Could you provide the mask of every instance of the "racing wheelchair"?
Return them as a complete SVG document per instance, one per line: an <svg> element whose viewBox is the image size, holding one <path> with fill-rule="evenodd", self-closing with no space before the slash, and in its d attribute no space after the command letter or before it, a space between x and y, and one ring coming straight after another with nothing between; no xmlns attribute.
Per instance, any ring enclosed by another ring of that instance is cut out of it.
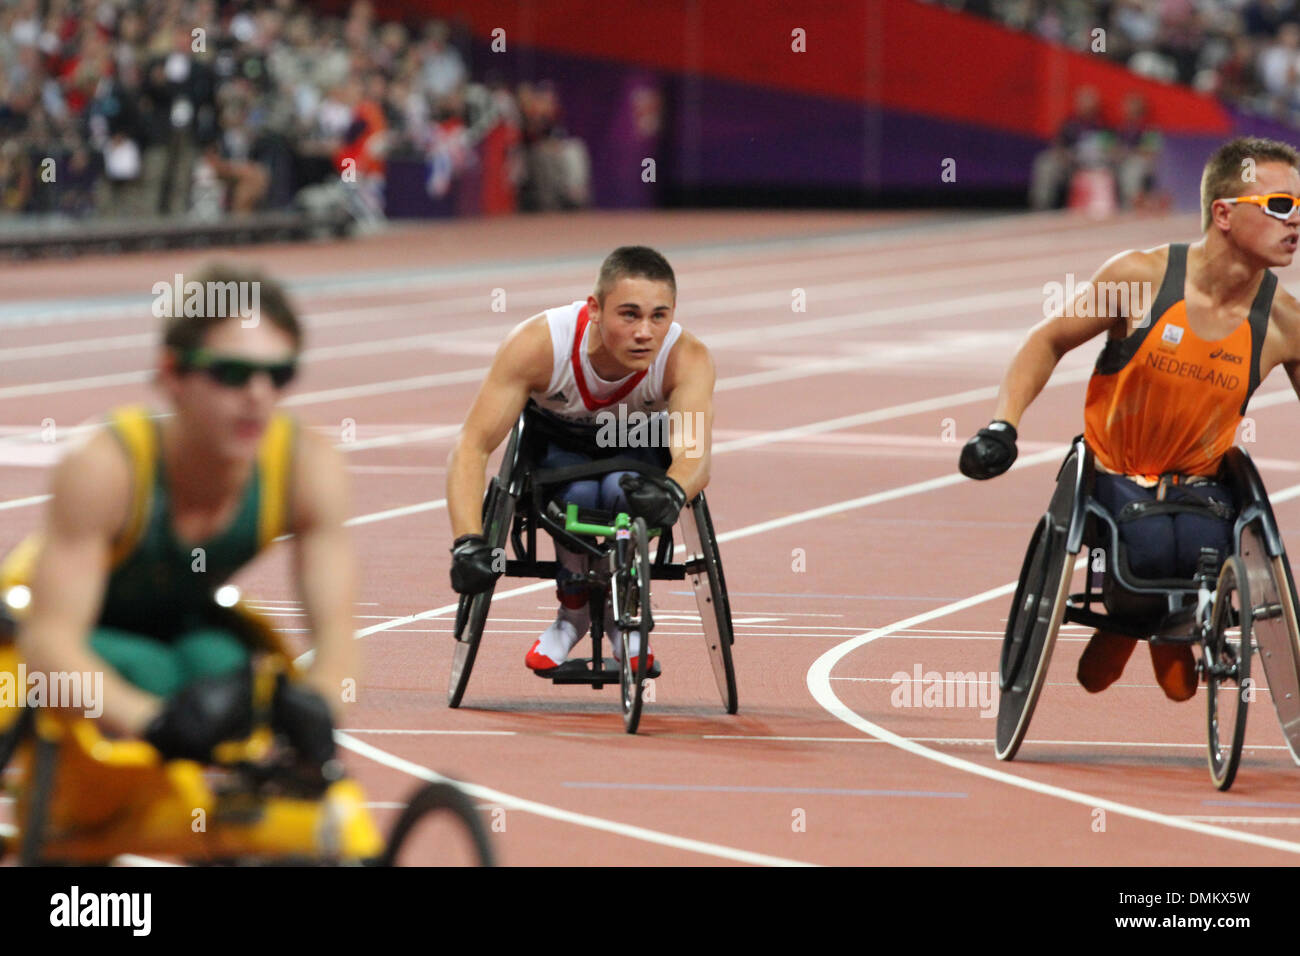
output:
<svg viewBox="0 0 1300 956"><path fill-rule="evenodd" d="M555 579L558 562L538 559L537 531L545 531L559 545L590 558L591 655L589 660L571 659L538 675L557 684L620 685L625 732L636 733L642 711L644 681L661 673L658 661L648 670L645 652L632 668L629 651L632 633L640 634L640 648L646 648L654 625L650 596L651 580L691 580L717 685L726 713L736 714L738 702L732 652L734 633L722 565L705 495L702 491L684 508L677 523L684 541L674 547L672 528L648 529L643 519L562 505L553 500L566 484L625 470L663 477L670 462L667 449L661 449L658 466L614 453L597 445L593 428L567 424L545 415L531 400L512 429L498 474L490 480L483 504L483 532L495 554L505 557L504 576ZM494 588L460 598L454 630L455 645L448 689L448 706L457 708L463 699L488 616ZM594 459L581 464L545 469L539 465L549 443ZM601 648L606 626L606 594L623 642L618 660L603 657ZM677 550L683 551L683 561L673 561ZM649 542L657 537L653 558ZM508 558L507 543L515 555Z"/></svg>
<svg viewBox="0 0 1300 956"><path fill-rule="evenodd" d="M1218 789L1227 790L1235 778L1243 745L1248 705L1255 697L1255 685L1250 676L1253 655L1258 654L1292 760L1300 765L1300 629L1297 625L1295 588L1284 546L1262 482L1247 452L1235 446L1225 454L1218 476L1234 500L1233 553L1225 557L1204 548L1193 579L1142 579L1130 570L1116 518L1093 497L1096 469L1092 452L1081 436L1076 438L1059 472L1050 502L1032 534L1008 617L1000 658L1000 694L995 747L998 759L1013 760L1025 736L1047 672L1055 639L1062 622L1076 623L1152 642L1191 644L1200 647L1198 671L1207 686L1207 752L1211 779ZM1073 574L1080 551L1089 566L1083 593L1070 593ZM1103 570L1094 574L1090 558L1097 554L1106 562Z"/></svg>
<svg viewBox="0 0 1300 956"><path fill-rule="evenodd" d="M164 759L154 747L141 740L108 738L100 732L93 718L67 710L31 706L12 695L0 695L0 781L15 791L16 826L0 827L0 860L16 847L19 865L99 865L129 855L167 856L202 865L399 865L434 848L445 862L448 840L464 851L456 857L491 866L494 860L487 832L471 798L449 782L427 783L414 791L385 841L371 817L360 785L345 776L337 759L314 765L271 729L271 705L279 682L291 678L293 665L275 630L251 609L236 603L227 620L254 650L253 731L247 739L218 744L210 765L182 759ZM0 681L24 696L23 670L14 641L16 622L0 599ZM8 596L15 585L0 582L0 597ZM436 832L437 848L424 845L429 832Z"/></svg>

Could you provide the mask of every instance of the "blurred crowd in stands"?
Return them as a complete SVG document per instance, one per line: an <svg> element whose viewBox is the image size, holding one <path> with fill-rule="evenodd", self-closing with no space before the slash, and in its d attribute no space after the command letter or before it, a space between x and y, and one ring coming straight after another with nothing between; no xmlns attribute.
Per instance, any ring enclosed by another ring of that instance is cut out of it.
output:
<svg viewBox="0 0 1300 956"><path fill-rule="evenodd" d="M544 83L509 85L499 78L470 76L468 37L458 37L441 21L425 21L416 28L377 19L368 0L356 0L343 18L323 16L295 0L0 0L0 213L130 216L183 215L201 218L342 201L360 218L382 218L386 164L399 159L423 162L428 195L436 201L450 196L458 179L474 172L485 211L576 208L590 201L585 147L564 131L557 91ZM494 163L487 182L479 165L489 140Z"/></svg>
<svg viewBox="0 0 1300 956"><path fill-rule="evenodd" d="M1153 80L1189 86L1242 110L1300 127L1300 0L930 0L946 7L984 17L1072 49L1101 55ZM1086 87L1075 91L1074 109L1049 148L1036 158L1029 200L1034 209L1091 204L1100 191L1112 190L1115 203L1126 208L1159 205L1165 200L1156 189L1154 171L1160 148L1159 134L1145 122L1145 105L1137 95L1124 102L1122 122L1108 125L1102 118L1096 91Z"/></svg>
<svg viewBox="0 0 1300 956"><path fill-rule="evenodd" d="M1029 190L1030 207L1039 209L1088 207L1104 214L1116 208L1135 209L1159 209L1168 207L1169 199L1158 191L1155 172L1162 144L1160 133L1147 123L1145 99L1133 92L1124 100L1122 121L1114 127L1103 119L1099 94L1093 87L1084 86L1075 91L1073 109L1048 147L1035 158Z"/></svg>
<svg viewBox="0 0 1300 956"><path fill-rule="evenodd" d="M944 7L986 18L1068 48L1105 57L1155 81L1191 87L1242 110L1300 127L1300 0L930 0ZM1161 148L1160 134L1148 124L1146 103L1136 94L1125 100L1119 122L1105 122L1095 89L1086 86L1074 91L1074 109L1048 147L1036 157L1030 187L1031 208L1089 207L1094 209L1161 207L1168 199L1158 191L1155 172Z"/></svg>
<svg viewBox="0 0 1300 956"><path fill-rule="evenodd" d="M947 7L993 19L1007 26L1077 50L1095 52L1150 78L1192 87L1250 111L1300 125L1300 0L931 0Z"/></svg>

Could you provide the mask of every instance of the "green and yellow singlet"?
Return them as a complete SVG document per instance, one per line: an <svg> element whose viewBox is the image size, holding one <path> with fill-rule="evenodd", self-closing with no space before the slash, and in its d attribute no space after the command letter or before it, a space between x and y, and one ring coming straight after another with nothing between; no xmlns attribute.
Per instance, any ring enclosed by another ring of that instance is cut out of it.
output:
<svg viewBox="0 0 1300 956"><path fill-rule="evenodd" d="M127 522L113 543L111 566L99 617L89 637L90 646L130 682L152 693L168 696L195 678L219 675L244 665L249 649L213 599L216 590L288 528L289 492L296 428L292 419L281 414L272 418L260 444L254 468L230 524L203 542L181 542L173 529L158 423L144 406L114 409L106 423L126 453L132 474L132 495ZM40 545L40 535L34 534L20 544L0 566L0 587L29 583Z"/></svg>
<svg viewBox="0 0 1300 956"><path fill-rule="evenodd" d="M212 604L212 593L284 531L288 518L288 490L294 432L292 419L278 415L272 419L261 442L256 464L230 524L205 541L181 542L173 529L164 463L158 447L158 424L143 407L128 407L111 412L108 425L127 454L132 470L132 503L127 523L114 546L112 567L98 624L145 634L165 640L193 626Z"/></svg>

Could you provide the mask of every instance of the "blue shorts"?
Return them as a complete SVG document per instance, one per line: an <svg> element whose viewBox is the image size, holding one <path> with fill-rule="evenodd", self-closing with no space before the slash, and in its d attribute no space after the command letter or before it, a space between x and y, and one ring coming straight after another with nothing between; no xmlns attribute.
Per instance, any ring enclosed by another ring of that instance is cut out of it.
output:
<svg viewBox="0 0 1300 956"><path fill-rule="evenodd" d="M635 473L630 471L617 471L596 478L574 481L562 487L556 497L563 504L574 503L582 508L612 512L625 511L628 503L619 482L621 476ZM540 463L540 468L549 469L590 463L593 458L548 443L546 452ZM561 565L557 571L557 582L562 602L568 594L572 601L585 600L586 586L568 569ZM660 467L662 461L660 450L656 448L628 448L622 450L620 457L630 458ZM557 542L557 552L561 549Z"/></svg>
<svg viewBox="0 0 1300 956"><path fill-rule="evenodd" d="M556 498L563 503L576 503L582 508L615 512L626 510L627 500L619 484L621 476L635 473L628 471L618 471L596 478L571 482L563 487ZM541 468L550 469L589 463L595 459L559 447L553 443L548 443L546 452L540 463ZM627 448L621 450L620 457L625 457L661 467L660 449L655 448Z"/></svg>
<svg viewBox="0 0 1300 956"><path fill-rule="evenodd" d="M1233 521L1207 513L1157 514L1122 522L1118 520L1123 507L1132 501L1157 500L1157 487L1145 488L1123 476L1107 474L1097 471L1094 495L1116 520L1121 540L1125 547L1128 565L1134 575L1144 578L1191 578L1196 572L1201 549L1207 547L1217 549L1221 561L1232 553ZM1192 485L1167 485L1164 501L1213 500L1232 507L1232 497L1225 486L1217 482L1209 481Z"/></svg>

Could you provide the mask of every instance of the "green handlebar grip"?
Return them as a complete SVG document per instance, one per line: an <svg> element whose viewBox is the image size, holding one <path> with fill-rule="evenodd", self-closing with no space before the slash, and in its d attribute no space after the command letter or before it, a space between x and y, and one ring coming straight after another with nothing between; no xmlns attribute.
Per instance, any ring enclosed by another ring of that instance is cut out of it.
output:
<svg viewBox="0 0 1300 956"><path fill-rule="evenodd" d="M578 504L569 502L566 506L566 513L565 530L571 533L606 536L613 536L619 529L626 529L631 527L631 517L626 513L620 512L615 517L615 523L611 526L585 523L578 520ZM648 537L655 537L660 533L660 529L648 529Z"/></svg>

